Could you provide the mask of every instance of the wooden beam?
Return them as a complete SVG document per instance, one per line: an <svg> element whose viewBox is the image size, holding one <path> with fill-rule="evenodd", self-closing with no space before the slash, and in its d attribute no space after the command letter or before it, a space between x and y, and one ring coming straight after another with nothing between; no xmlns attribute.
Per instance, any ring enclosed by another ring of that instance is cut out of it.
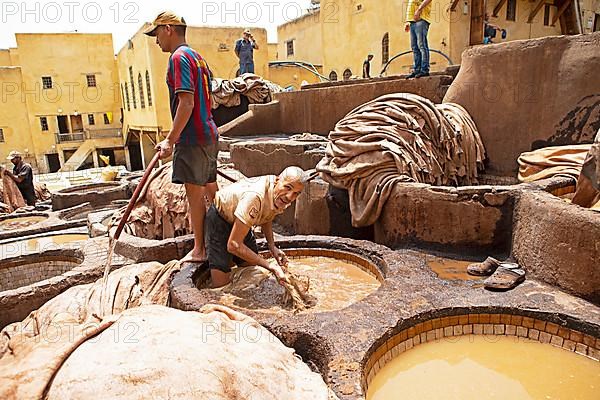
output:
<svg viewBox="0 0 600 400"><path fill-rule="evenodd" d="M492 15L493 17L497 17L500 10L506 2L508 0L499 0L498 4L495 6Z"/></svg>
<svg viewBox="0 0 600 400"><path fill-rule="evenodd" d="M545 4L545 0L539 0L539 1L535 8L533 9L528 18L527 23L532 23L534 18L539 11L544 5Z"/></svg>
<svg viewBox="0 0 600 400"><path fill-rule="evenodd" d="M554 26L556 22L565 11L571 3L572 0L564 0L564 1L553 18L551 25Z"/></svg>
<svg viewBox="0 0 600 400"><path fill-rule="evenodd" d="M454 11L459 1L460 0L453 0L451 4L450 11Z"/></svg>

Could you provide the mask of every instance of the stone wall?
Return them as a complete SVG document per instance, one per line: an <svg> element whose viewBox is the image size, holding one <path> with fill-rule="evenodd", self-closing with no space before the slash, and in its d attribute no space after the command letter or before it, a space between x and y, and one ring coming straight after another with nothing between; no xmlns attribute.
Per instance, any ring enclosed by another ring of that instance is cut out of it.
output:
<svg viewBox="0 0 600 400"><path fill-rule="evenodd" d="M325 135L334 128L335 124L354 108L364 103L386 94L402 92L418 94L429 99L435 103L440 103L444 95L447 86L452 80L452 76L442 75L438 75L425 78L408 80L401 78L365 82L353 84L310 89L304 89L299 91L278 93L274 95L275 102L263 105L258 104L249 106L249 112L227 124L223 125L219 130L220 134L227 136L241 136L286 133L290 134L308 132Z"/></svg>
<svg viewBox="0 0 600 400"><path fill-rule="evenodd" d="M600 304L600 214L568 203L548 193L538 191L523 192L518 196L514 213L513 255L526 270L530 277L541 280L577 295L596 304Z"/></svg>
<svg viewBox="0 0 600 400"><path fill-rule="evenodd" d="M478 251L488 250L496 253L508 252L511 235L512 208L514 192L510 187L479 186L454 188L450 187L435 187L423 184L406 184L396 186L388 200L379 219L374 225L376 242L395 248L411 244L430 245L434 247L451 247L455 249L463 248Z"/></svg>
<svg viewBox="0 0 600 400"><path fill-rule="evenodd" d="M548 37L537 39L516 41L493 45L472 47L463 53L461 68L444 98L444 102L458 103L467 109L476 124L487 151L489 162L486 171L494 174L515 176L518 168L516 160L522 152L547 146L591 142L593 136L600 127L600 80L597 75L600 70L600 32L583 35Z"/></svg>

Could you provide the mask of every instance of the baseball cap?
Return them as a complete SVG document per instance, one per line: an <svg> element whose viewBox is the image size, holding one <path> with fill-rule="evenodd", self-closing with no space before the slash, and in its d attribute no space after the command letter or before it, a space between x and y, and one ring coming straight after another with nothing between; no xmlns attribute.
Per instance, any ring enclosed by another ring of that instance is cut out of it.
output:
<svg viewBox="0 0 600 400"><path fill-rule="evenodd" d="M158 26L170 25L173 26L187 26L184 18L178 16L174 13L170 11L164 11L159 14L152 23L150 27L144 31L144 34L151 36L156 36L156 30Z"/></svg>
<svg viewBox="0 0 600 400"><path fill-rule="evenodd" d="M9 160L11 160L17 157L22 157L22 154L19 152L15 150L12 150L8 155L6 159Z"/></svg>

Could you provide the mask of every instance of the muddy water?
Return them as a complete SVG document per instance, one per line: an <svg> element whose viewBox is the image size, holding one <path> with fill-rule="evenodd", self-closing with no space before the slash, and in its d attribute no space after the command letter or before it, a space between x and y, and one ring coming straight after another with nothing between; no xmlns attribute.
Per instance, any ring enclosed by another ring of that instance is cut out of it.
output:
<svg viewBox="0 0 600 400"><path fill-rule="evenodd" d="M364 271L360 268L344 261L326 257L303 257L290 260L289 268L294 274L311 279L308 293L316 299L316 305L306 312L321 312L341 309L361 300L379 288L380 282L372 275ZM281 310L284 289L278 285L273 277L267 275L257 279L250 277L249 281L253 280L257 281L257 285L253 286L247 282L239 286L245 290L233 288L221 296L220 300L223 304L250 309L273 310Z"/></svg>
<svg viewBox="0 0 600 400"><path fill-rule="evenodd" d="M47 219L47 216L30 216L28 217L19 217L7 219L0 222L0 231L4 230L8 231L9 230L13 230L20 229L34 225Z"/></svg>
<svg viewBox="0 0 600 400"><path fill-rule="evenodd" d="M562 399L597 400L600 392L600 363L582 356L547 344L506 336L468 335L419 345L392 360L376 375L369 385L367 400L412 399L435 399L454 400L507 399L513 400Z"/></svg>
<svg viewBox="0 0 600 400"><path fill-rule="evenodd" d="M475 262L473 261L457 260L430 255L427 255L426 259L428 267L441 279L448 280L481 280L486 278L469 275L467 272L467 266Z"/></svg>
<svg viewBox="0 0 600 400"><path fill-rule="evenodd" d="M83 241L89 239L89 236L85 234L63 234L59 235L54 235L35 238L27 240L13 242L0 245L0 258L6 258L19 256L27 254L36 253L47 250L55 249L69 243ZM74 244L69 247L76 247Z"/></svg>

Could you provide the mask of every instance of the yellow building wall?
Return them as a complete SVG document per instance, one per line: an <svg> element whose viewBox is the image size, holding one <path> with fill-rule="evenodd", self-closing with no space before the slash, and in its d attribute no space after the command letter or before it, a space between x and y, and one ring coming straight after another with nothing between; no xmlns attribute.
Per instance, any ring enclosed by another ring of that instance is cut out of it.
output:
<svg viewBox="0 0 600 400"><path fill-rule="evenodd" d="M318 83L322 81L319 77L303 68L296 66L271 66L269 69L269 80L284 88L292 87L296 90L300 89L303 81L305 81L310 84L314 83ZM322 68L317 67L317 71L322 74Z"/></svg>
<svg viewBox="0 0 600 400"><path fill-rule="evenodd" d="M0 163L8 167L12 168L12 164L5 159L10 151L15 150L19 151L24 155L25 161L30 162L35 169L37 166L34 154L34 146L30 131L28 112L25 102L21 101L21 94L19 88L22 82L22 76L20 67L0 67L0 86L3 88L2 93L2 107L0 107L0 127L3 131L4 141L0 141Z"/></svg>
<svg viewBox="0 0 600 400"><path fill-rule="evenodd" d="M74 34L16 34L19 61L22 68L23 85L22 93L27 105L30 126L38 168L45 172L47 167L45 153L59 153L61 164L65 161L61 150L78 148L80 142L56 144L56 135L58 131L57 115L81 115L84 129L120 129L120 97L117 82L111 34ZM52 76L53 89L42 89L42 76ZM94 74L96 78L96 87L87 87L86 74ZM49 130L41 131L40 116L47 116ZM112 123L104 124L103 113L112 114ZM95 114L95 126L89 126L87 114Z"/></svg>
<svg viewBox="0 0 600 400"><path fill-rule="evenodd" d="M10 48L9 50L10 58L11 65L16 66L20 65L20 61L18 49L14 48Z"/></svg>
<svg viewBox="0 0 600 400"><path fill-rule="evenodd" d="M302 61L320 65L323 63L324 55L322 44L321 12L317 10L312 13L278 26L277 31L278 38L277 51L277 60L281 61L285 60ZM294 54L290 56L287 55L287 41L294 40ZM326 51L331 51L328 47Z"/></svg>
<svg viewBox="0 0 600 400"><path fill-rule="evenodd" d="M269 61L273 61L277 60L278 50L278 43L268 43L267 50L268 48L268 59Z"/></svg>
<svg viewBox="0 0 600 400"><path fill-rule="evenodd" d="M7 49L0 49L0 66L11 66L12 64L11 65L10 51Z"/></svg>
<svg viewBox="0 0 600 400"><path fill-rule="evenodd" d="M600 31L600 22L595 23L596 19L600 20L600 0L583 0L580 4L582 15L583 33L590 33L594 31Z"/></svg>
<svg viewBox="0 0 600 400"><path fill-rule="evenodd" d="M156 43L156 39L142 34L149 24L144 24L133 36L127 44L117 53L117 59L120 87L127 83L129 95L130 108L125 107L123 131L124 135L131 129L149 132L168 132L172 124L166 80L168 61L170 54L162 52L160 48ZM209 65L214 77L229 79L235 78L239 65L239 61L234 53L235 41L242 36L243 28L221 27L198 27L188 26L186 33L186 42L203 56ZM252 29L252 33L260 48L254 52L255 69L256 73L268 79L269 73L268 63L269 49L267 42L267 34L265 29ZM142 74L146 104L145 110L140 107L138 82L137 80L138 73ZM153 102L153 106L148 107L147 90L145 84L145 71L149 72ZM134 83L136 98L136 108L133 104L129 71L129 67L133 67Z"/></svg>

